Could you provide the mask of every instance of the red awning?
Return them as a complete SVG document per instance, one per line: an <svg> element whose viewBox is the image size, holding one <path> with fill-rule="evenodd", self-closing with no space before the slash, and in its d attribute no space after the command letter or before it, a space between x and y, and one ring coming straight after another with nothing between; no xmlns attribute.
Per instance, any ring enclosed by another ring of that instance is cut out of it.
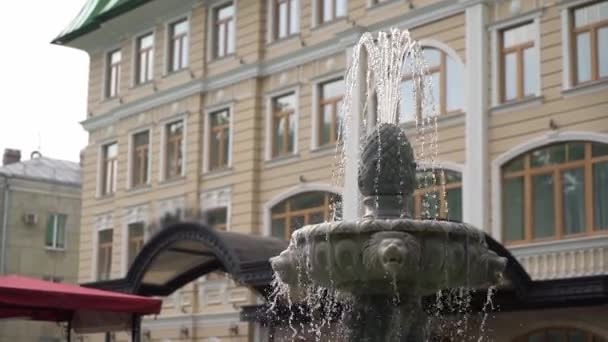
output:
<svg viewBox="0 0 608 342"><path fill-rule="evenodd" d="M86 322L91 317L128 317L134 315L158 314L161 309L162 301L157 299L95 289L75 285L51 282L14 275L0 277L0 318L19 318L49 321L75 321L80 322L83 329L88 329ZM95 326L100 326L100 322L96 319Z"/></svg>

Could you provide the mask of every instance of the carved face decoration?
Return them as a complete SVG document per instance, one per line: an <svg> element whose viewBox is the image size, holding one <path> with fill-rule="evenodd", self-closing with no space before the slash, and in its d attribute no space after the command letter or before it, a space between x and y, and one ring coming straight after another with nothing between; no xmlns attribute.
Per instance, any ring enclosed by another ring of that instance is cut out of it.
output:
<svg viewBox="0 0 608 342"><path fill-rule="evenodd" d="M416 239L407 233L399 232L380 232L373 235L367 243L363 252L363 261L368 270L372 271L380 269L384 272L399 278L400 273L405 271L410 272L417 267L420 257L420 247Z"/></svg>

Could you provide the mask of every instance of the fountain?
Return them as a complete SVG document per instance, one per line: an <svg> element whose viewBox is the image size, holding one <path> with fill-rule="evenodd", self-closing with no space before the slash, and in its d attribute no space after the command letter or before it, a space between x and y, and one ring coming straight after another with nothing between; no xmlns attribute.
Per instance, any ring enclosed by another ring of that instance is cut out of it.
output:
<svg viewBox="0 0 608 342"><path fill-rule="evenodd" d="M378 100L376 126L366 136L359 163L358 184L365 209L364 217L355 221L335 221L306 226L294 232L289 247L278 256L271 259L271 264L276 274L278 286L285 295L309 297L318 294L320 290L335 294L346 304L342 321L345 341L426 341L427 316L422 308L422 298L443 289L456 288L477 289L497 284L506 265L506 260L488 249L483 232L465 223L429 219L425 220L412 219L407 209L416 188L416 166L413 148L397 120L402 61L408 57L416 59L419 50L406 31L391 30L390 34L380 33L377 40L365 33L358 45L367 48L369 69L367 79L371 81ZM356 70L351 66L347 79L347 91L344 108L348 111ZM360 49L356 49L353 59L354 66L358 63Z"/></svg>

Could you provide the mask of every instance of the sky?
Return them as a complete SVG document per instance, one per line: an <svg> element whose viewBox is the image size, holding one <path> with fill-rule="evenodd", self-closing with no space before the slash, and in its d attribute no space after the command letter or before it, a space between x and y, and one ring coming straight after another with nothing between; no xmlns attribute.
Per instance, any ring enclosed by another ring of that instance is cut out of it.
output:
<svg viewBox="0 0 608 342"><path fill-rule="evenodd" d="M64 160L78 161L80 152L87 144L87 133L78 123L86 118L87 85L89 58L86 52L67 47L53 45L49 42L62 31L78 13L87 0L61 0L57 1L41 0L2 1L0 5L0 41L2 45L0 56L0 154L7 148L21 149L22 160L29 159L32 151L39 150L44 156Z"/></svg>

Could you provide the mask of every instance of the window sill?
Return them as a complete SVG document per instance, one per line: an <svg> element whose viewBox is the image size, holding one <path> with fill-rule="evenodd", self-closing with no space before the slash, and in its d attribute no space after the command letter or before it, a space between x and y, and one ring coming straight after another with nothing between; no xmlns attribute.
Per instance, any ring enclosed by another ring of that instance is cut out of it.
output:
<svg viewBox="0 0 608 342"><path fill-rule="evenodd" d="M213 57L208 60L209 65L210 64L217 64L234 62L238 62L239 58L237 57L236 52L234 52L221 57Z"/></svg>
<svg viewBox="0 0 608 342"><path fill-rule="evenodd" d="M347 16L343 16L345 17L341 17L335 18L329 21L317 23L311 30L311 32L319 31L336 25L340 23L342 23L346 24L347 22Z"/></svg>
<svg viewBox="0 0 608 342"><path fill-rule="evenodd" d="M136 83L132 85L133 86L129 88L132 90L141 89L148 89L154 90L155 88L155 84L154 79L141 83Z"/></svg>
<svg viewBox="0 0 608 342"><path fill-rule="evenodd" d="M281 38L273 38L266 44L267 48L276 47L274 46L279 46L298 40L301 46L302 44L302 40L300 34L300 32L297 32Z"/></svg>
<svg viewBox="0 0 608 342"><path fill-rule="evenodd" d="M152 187L150 183L146 183L148 184L139 185L134 187L132 187L127 190L127 194L132 195L141 194L139 193L144 193L152 189Z"/></svg>
<svg viewBox="0 0 608 342"><path fill-rule="evenodd" d="M180 176L177 176L169 179L165 179L163 180L159 183L159 187L164 187L173 186L177 184L184 183L185 183L186 179L186 176L184 175Z"/></svg>
<svg viewBox="0 0 608 342"><path fill-rule="evenodd" d="M212 170L206 171L202 174L202 179L205 180L209 180L218 178L232 174L234 170L230 165L229 167L225 167Z"/></svg>
<svg viewBox="0 0 608 342"><path fill-rule="evenodd" d="M494 106L490 108L490 114L495 115L510 112L519 111L525 109L531 108L540 105L544 102L544 98L541 94L541 96L532 96L519 100L512 101Z"/></svg>
<svg viewBox="0 0 608 342"><path fill-rule="evenodd" d="M101 195L96 196L96 199L100 201L109 200L113 199L115 195L115 191L114 193Z"/></svg>
<svg viewBox="0 0 608 342"><path fill-rule="evenodd" d="M410 6L409 10L413 9L411 7L412 5L410 1L402 0L389 0L387 1L373 3L375 2L373 2L367 6L367 11L371 11L391 5L396 4L400 4L404 5L407 4Z"/></svg>
<svg viewBox="0 0 608 342"><path fill-rule="evenodd" d="M284 155L275 157L273 159L267 160L265 161L264 166L267 169L285 165L292 163L299 159L299 154L295 153L295 154Z"/></svg>
<svg viewBox="0 0 608 342"><path fill-rule="evenodd" d="M67 251L66 250L65 248L61 248L45 246L44 249L49 252L59 252L63 253Z"/></svg>
<svg viewBox="0 0 608 342"><path fill-rule="evenodd" d="M121 93L111 97L104 97L104 99L99 103L106 105L118 105L122 103Z"/></svg>
<svg viewBox="0 0 608 342"><path fill-rule="evenodd" d="M562 90L562 94L564 98L568 98L574 96L588 94L608 89L608 79L605 78L600 80L586 83L574 86L568 89Z"/></svg>
<svg viewBox="0 0 608 342"><path fill-rule="evenodd" d="M322 156L334 154L337 152L337 147L336 143L329 143L324 145L313 147L310 151L311 156Z"/></svg>
<svg viewBox="0 0 608 342"><path fill-rule="evenodd" d="M182 68L177 70L172 71L168 71L161 77L164 79L177 77L180 75L184 75L189 74L190 78L194 78L193 71L188 67L190 66L186 66Z"/></svg>

